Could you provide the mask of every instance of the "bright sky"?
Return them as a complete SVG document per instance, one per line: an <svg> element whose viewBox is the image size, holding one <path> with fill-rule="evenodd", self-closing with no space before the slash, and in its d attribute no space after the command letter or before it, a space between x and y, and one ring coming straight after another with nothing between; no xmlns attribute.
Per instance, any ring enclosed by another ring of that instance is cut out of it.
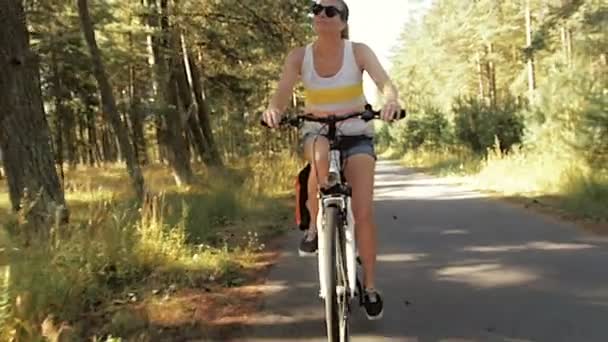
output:
<svg viewBox="0 0 608 342"><path fill-rule="evenodd" d="M365 43L371 47L378 57L382 65L388 70L390 67L389 59L391 54L391 50L396 43L399 36L405 24L409 21L411 10L414 6L409 3L423 3L428 6L432 0L346 0L350 10L349 27L351 40ZM365 94L370 103L374 103L376 96L376 87L367 74L365 74L364 79Z"/></svg>

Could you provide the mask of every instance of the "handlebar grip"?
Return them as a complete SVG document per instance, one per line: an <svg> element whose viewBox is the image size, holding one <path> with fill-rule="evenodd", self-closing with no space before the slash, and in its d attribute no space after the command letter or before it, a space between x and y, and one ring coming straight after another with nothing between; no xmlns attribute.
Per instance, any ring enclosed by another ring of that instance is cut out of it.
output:
<svg viewBox="0 0 608 342"><path fill-rule="evenodd" d="M402 119L406 117L407 113L405 109L401 109L398 119Z"/></svg>
<svg viewBox="0 0 608 342"><path fill-rule="evenodd" d="M279 123L278 127L279 126L282 126L288 124L289 124L289 120L285 117L283 117ZM267 122L265 122L262 118L260 121L260 125L261 125L267 128L271 128L270 127Z"/></svg>

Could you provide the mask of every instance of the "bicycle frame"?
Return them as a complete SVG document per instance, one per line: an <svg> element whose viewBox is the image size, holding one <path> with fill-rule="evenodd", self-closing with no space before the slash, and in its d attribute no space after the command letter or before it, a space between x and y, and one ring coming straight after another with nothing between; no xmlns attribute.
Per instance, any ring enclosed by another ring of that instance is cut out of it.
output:
<svg viewBox="0 0 608 342"><path fill-rule="evenodd" d="M320 291L319 295L325 302L327 332L329 341L342 342L349 341L349 317L351 308L350 302L356 295L357 278L356 257L356 245L354 219L352 212L351 199L352 194L351 187L342 180L342 164L341 155L336 134L335 122L330 122L328 138L330 143L329 158L328 185L318 191L318 211L316 219L317 223L318 249L318 264Z"/></svg>
<svg viewBox="0 0 608 342"><path fill-rule="evenodd" d="M320 285L320 297L325 299L326 287L327 281L324 277L325 272L324 263L326 256L325 244L326 239L337 238L336 245L340 248L337 250L345 252L346 268L346 277L348 284L348 288L349 299L353 299L356 294L356 248L355 225L354 216L352 212L350 188L342 182L341 173L340 153L333 138L330 140L331 143L329 156L329 171L328 180L330 187L336 187L337 191L330 191L326 193L319 192L319 210L316 218L318 230L318 265ZM336 206L343 215L343 224L337 227L343 231L338 233L334 236L330 236L328 231L323 223L326 210L330 206ZM338 291L347 289L335 289ZM341 235L343 239L339 238Z"/></svg>

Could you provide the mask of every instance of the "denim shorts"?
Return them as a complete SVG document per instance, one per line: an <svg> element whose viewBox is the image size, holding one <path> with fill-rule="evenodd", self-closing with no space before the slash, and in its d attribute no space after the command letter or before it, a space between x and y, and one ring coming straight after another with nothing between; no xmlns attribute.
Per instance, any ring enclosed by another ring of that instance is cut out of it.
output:
<svg viewBox="0 0 608 342"><path fill-rule="evenodd" d="M342 142L340 145L340 149L341 159L345 160L352 156L359 154L365 154L369 155L375 159L373 160L377 160L377 156L375 152L374 142L373 137L362 135L357 136L340 136ZM313 139L318 136L323 136L325 135L309 132L304 134L301 141L301 150L303 151L304 146L309 139Z"/></svg>

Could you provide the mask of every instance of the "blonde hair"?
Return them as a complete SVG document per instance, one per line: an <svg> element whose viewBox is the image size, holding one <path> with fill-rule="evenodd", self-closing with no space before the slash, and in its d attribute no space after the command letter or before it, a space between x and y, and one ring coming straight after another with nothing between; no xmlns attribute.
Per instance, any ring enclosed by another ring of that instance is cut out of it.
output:
<svg viewBox="0 0 608 342"><path fill-rule="evenodd" d="M341 15L341 19L346 25L346 27L342 30L341 34L341 38L344 39L349 39L349 28L348 21L349 13L349 9L345 1L346 0L339 0L340 3L342 8L343 14Z"/></svg>
<svg viewBox="0 0 608 342"><path fill-rule="evenodd" d="M346 26L341 32L341 38L344 39L348 40L349 38L349 26L347 23Z"/></svg>

